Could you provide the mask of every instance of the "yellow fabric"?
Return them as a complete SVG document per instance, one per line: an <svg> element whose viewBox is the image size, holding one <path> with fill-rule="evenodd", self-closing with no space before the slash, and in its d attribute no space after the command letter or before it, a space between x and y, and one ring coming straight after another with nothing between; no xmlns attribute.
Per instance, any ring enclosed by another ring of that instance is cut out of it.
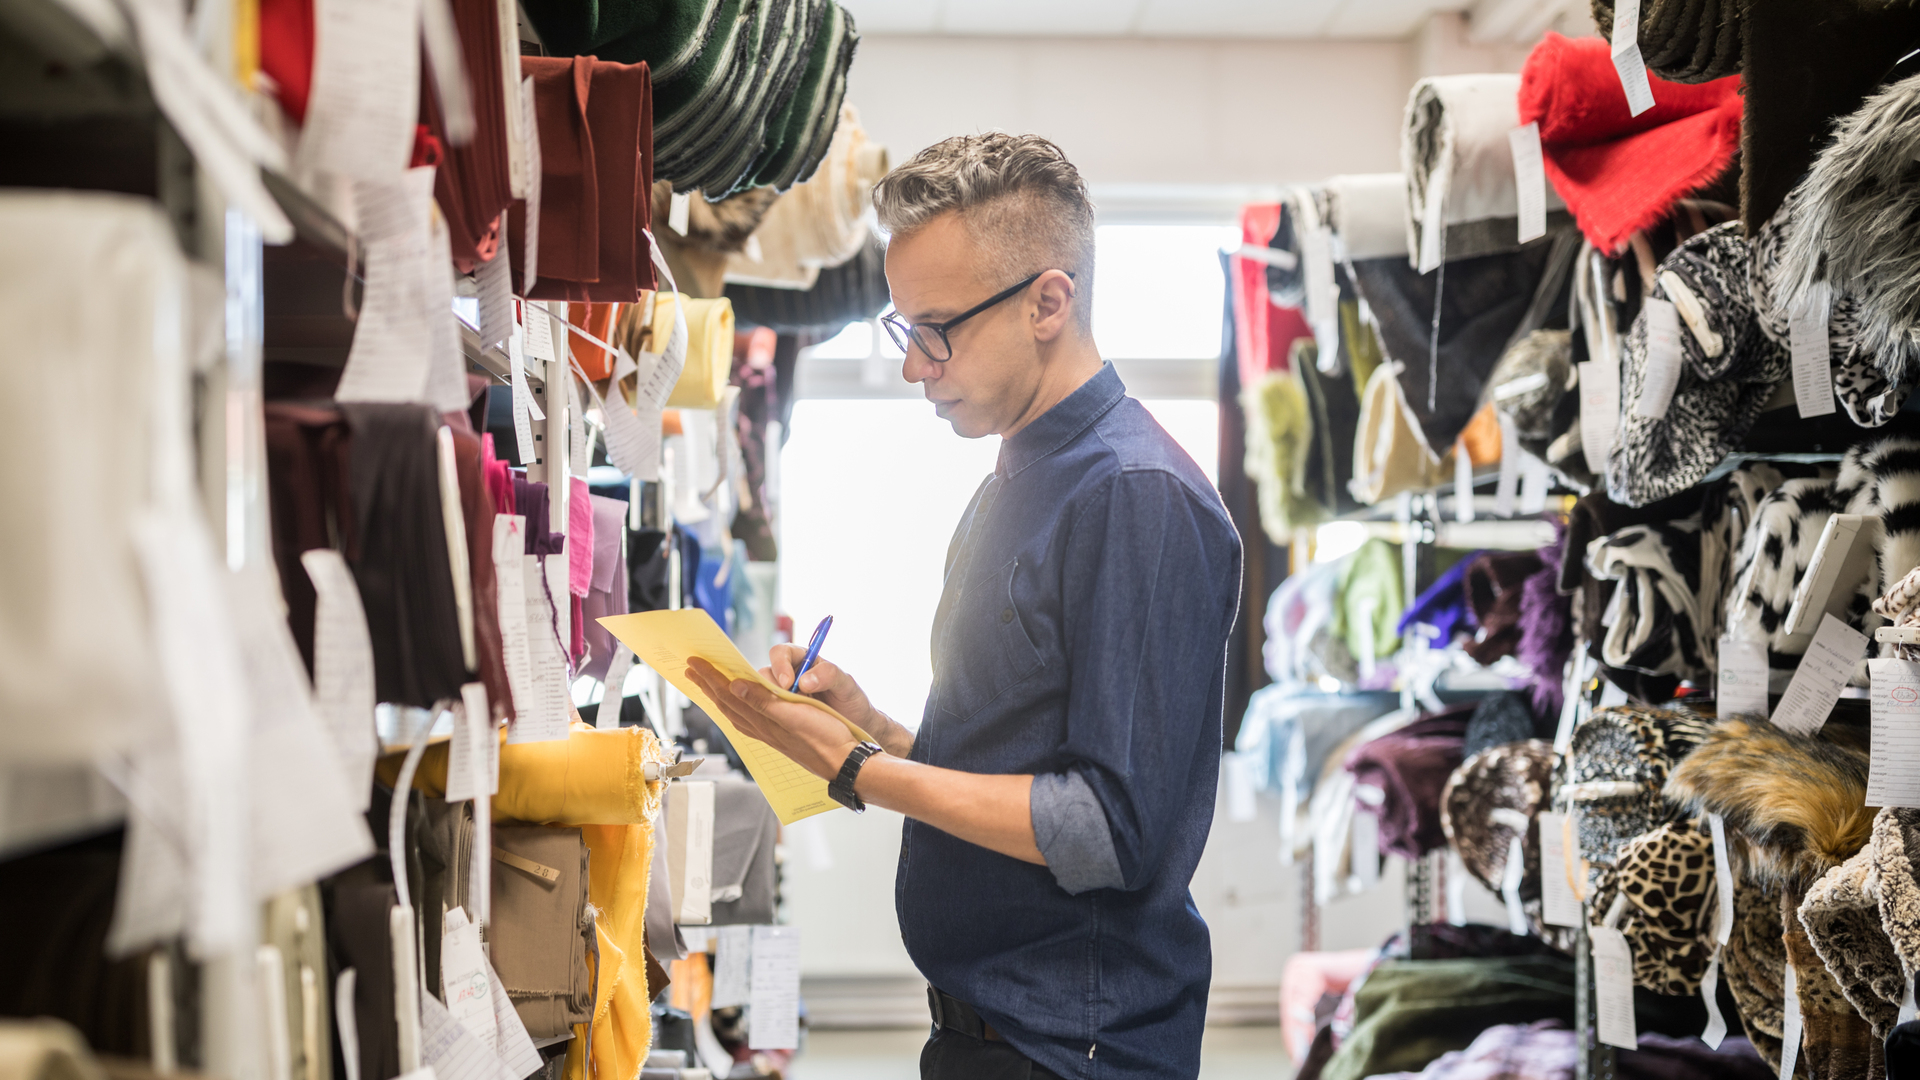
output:
<svg viewBox="0 0 1920 1080"><path fill-rule="evenodd" d="M1445 459L1435 457L1411 422L1392 364L1381 364L1370 378L1361 399L1361 414L1355 442L1353 495L1364 504L1376 503L1405 491L1429 489L1451 478L1453 453L1450 447Z"/></svg>
<svg viewBox="0 0 1920 1080"><path fill-rule="evenodd" d="M689 335L688 350L684 368L667 402L669 406L688 408L712 408L718 405L730 379L734 345L734 317L730 300L724 297L710 300L679 296L679 301L685 304ZM667 330L671 331L671 312L669 308ZM660 337L656 315L656 337Z"/></svg>
<svg viewBox="0 0 1920 1080"><path fill-rule="evenodd" d="M648 761L663 762L667 759L652 732L642 726L600 731L581 723L573 723L567 739L501 746L499 790L490 803L494 819L570 825L638 825L651 821L658 808L660 783L645 781L644 766ZM433 797L445 797L449 743L443 740L427 748L413 780L415 789ZM384 755L377 769L382 782L391 786L397 779L404 752Z"/></svg>
<svg viewBox="0 0 1920 1080"><path fill-rule="evenodd" d="M1304 467L1313 428L1305 389L1296 370L1273 370L1242 390L1241 402L1246 422L1245 470L1256 483L1262 528L1275 543L1285 543L1294 528L1315 522L1321 515L1317 506L1304 492Z"/></svg>
<svg viewBox="0 0 1920 1080"><path fill-rule="evenodd" d="M575 1025L575 1038L570 1042L565 1063L565 1080L630 1080L638 1075L651 1043L650 1011L643 938L654 834L651 822L626 825L587 825L581 830L589 851L589 900L596 911L595 925L599 954L597 994L592 1025ZM651 801L657 809L660 784L655 783Z"/></svg>

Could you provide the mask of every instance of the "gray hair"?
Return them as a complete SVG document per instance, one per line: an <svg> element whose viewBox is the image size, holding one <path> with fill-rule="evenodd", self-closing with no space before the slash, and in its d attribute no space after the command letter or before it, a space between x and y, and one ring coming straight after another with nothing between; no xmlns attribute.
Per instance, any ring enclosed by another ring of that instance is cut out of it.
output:
<svg viewBox="0 0 1920 1080"><path fill-rule="evenodd" d="M874 188L873 199L881 226L893 236L907 236L944 213L954 210L987 261L986 275L996 288L1011 286L1027 276L1052 268L1074 273L1076 321L1082 329L1090 328L1095 252L1095 212L1079 173L1056 144L1038 135L986 134L955 136L928 147L885 176Z"/></svg>

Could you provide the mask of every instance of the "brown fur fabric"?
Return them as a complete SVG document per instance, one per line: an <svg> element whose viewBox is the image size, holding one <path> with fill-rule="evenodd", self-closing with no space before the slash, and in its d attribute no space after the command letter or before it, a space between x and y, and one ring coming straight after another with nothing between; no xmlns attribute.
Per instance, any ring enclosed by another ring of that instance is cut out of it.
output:
<svg viewBox="0 0 1920 1080"><path fill-rule="evenodd" d="M1635 984L1660 994L1683 995L1697 992L1712 955L1712 944L1707 925L1714 884L1714 869L1710 834L1696 822L1683 820L1662 826L1627 843L1591 902L1593 911L1609 911L1616 895L1624 893L1628 902L1618 927L1631 944Z"/></svg>
<svg viewBox="0 0 1920 1080"><path fill-rule="evenodd" d="M1880 924L1889 937L1902 967L1902 978L1912 979L1920 975L1920 882L1916 881L1915 857L1920 855L1920 810L1908 808L1886 808L1874 819L1872 844L1873 866L1868 886L1876 891Z"/></svg>
<svg viewBox="0 0 1920 1080"><path fill-rule="evenodd" d="M1796 886L1783 888L1779 908L1787 958L1795 972L1804 1033L1801 1055L1813 1080L1883 1080L1886 1074L1882 1041L1874 1037L1872 1026L1852 1007L1812 944L1797 914L1804 893Z"/></svg>
<svg viewBox="0 0 1920 1080"><path fill-rule="evenodd" d="M1809 889L1796 914L1811 944L1849 1002L1872 1026L1875 1039L1883 1042L1897 1020L1903 989L1900 960L1880 921L1876 883L1870 883L1875 852L1871 845L1829 872Z"/></svg>
<svg viewBox="0 0 1920 1080"><path fill-rule="evenodd" d="M1724 977L1749 1038L1769 1066L1777 1072L1781 1056L1784 1015L1782 1003L1786 955L1781 935L1777 891L1772 893L1743 876L1736 878L1734 926L1723 955Z"/></svg>
<svg viewBox="0 0 1920 1080"><path fill-rule="evenodd" d="M1735 719L1715 725L1705 740L1674 768L1665 785L1665 796L1695 815L1711 812L1722 814L1730 832L1744 839L1750 873L1767 884L1790 884L1802 890L1860 850L1870 836L1874 810L1863 806L1868 768L1868 755L1859 749L1782 731L1768 723Z"/></svg>

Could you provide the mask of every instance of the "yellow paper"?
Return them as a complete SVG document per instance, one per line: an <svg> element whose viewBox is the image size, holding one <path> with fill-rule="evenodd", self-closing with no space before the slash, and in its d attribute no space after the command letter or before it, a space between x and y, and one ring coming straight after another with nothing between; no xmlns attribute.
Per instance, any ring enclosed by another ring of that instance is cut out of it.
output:
<svg viewBox="0 0 1920 1080"><path fill-rule="evenodd" d="M722 729L784 825L839 807L828 794L828 784L771 746L740 733L686 671L691 657L703 658L729 679L743 679L759 683L785 700L813 705L838 718L858 740L869 740L869 736L836 711L811 698L791 692L764 679L704 609L680 609L604 617L597 621L649 666L663 675Z"/></svg>

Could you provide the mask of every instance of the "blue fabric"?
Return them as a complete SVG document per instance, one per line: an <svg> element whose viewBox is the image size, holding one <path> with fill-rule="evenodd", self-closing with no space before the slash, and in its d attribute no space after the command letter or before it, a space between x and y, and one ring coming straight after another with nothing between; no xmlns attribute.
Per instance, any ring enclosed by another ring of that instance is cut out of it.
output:
<svg viewBox="0 0 1920 1080"><path fill-rule="evenodd" d="M698 559L698 572L692 597L693 605L706 611L725 632L731 633L733 622L732 604L734 575L739 569L738 563L731 567L725 583L715 583L723 564L722 552L707 553L703 551Z"/></svg>
<svg viewBox="0 0 1920 1080"><path fill-rule="evenodd" d="M1125 883L1105 813L1091 787L1080 774L1071 772L1037 774L1030 795L1030 816L1037 844L1055 881L1071 895L1097 888L1123 888Z"/></svg>
<svg viewBox="0 0 1920 1080"><path fill-rule="evenodd" d="M932 985L972 1005L1022 1053L1064 1077L1192 1077L1197 1074L1211 964L1209 935L1188 891L1210 829L1220 760L1225 652L1239 592L1240 544L1222 504L1200 469L1126 391L1110 365L1002 446L998 467L975 494L949 547L945 584L932 632L934 682L911 756L919 762L982 774L1063 774L1084 781L1104 816L1119 871L1119 887L1069 893L1049 869L988 851L909 818L904 827L895 898L905 945Z"/></svg>
<svg viewBox="0 0 1920 1080"><path fill-rule="evenodd" d="M1464 581L1468 566L1483 552L1475 551L1458 560L1435 580L1402 615L1395 630L1399 635L1406 636L1412 626L1418 624L1433 627L1436 632L1434 640L1438 648L1449 644L1456 630L1471 632L1476 626L1472 611L1467 602Z"/></svg>

